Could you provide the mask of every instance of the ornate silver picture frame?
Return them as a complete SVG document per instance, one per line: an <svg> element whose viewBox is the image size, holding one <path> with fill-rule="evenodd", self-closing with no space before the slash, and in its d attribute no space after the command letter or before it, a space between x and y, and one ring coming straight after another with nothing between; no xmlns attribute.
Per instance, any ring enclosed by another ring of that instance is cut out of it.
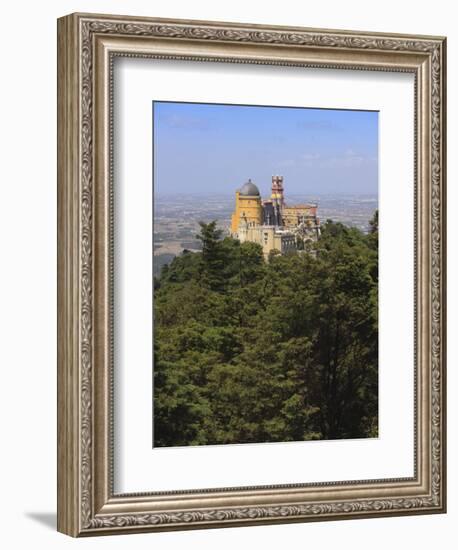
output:
<svg viewBox="0 0 458 550"><path fill-rule="evenodd" d="M245 24L86 14L74 14L58 19L58 530L74 537L111 534L387 516L446 512L445 384L445 76L446 42L444 37L400 35ZM114 372L113 295L113 233L117 224L113 211L113 62L118 57L267 65L412 74L415 81L414 162L415 333L414 398L414 473L413 477L343 481L332 479L320 483L268 484L260 486L175 490L119 494L114 492L113 376Z"/></svg>

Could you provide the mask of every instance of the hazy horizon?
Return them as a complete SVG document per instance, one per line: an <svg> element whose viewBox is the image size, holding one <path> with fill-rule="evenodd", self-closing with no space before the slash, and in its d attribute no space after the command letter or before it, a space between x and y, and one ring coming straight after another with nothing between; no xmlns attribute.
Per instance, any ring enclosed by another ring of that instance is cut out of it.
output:
<svg viewBox="0 0 458 550"><path fill-rule="evenodd" d="M171 192L165 191L155 192L155 196L159 197L180 196L197 196L202 195L228 197L233 197L237 188L236 186L233 191L203 191L197 192L179 191ZM319 196L354 196L363 197L365 196L378 198L378 192L371 193L367 192L331 192L325 192L319 193L313 192L294 192L289 194L292 196L304 196L308 195ZM263 188L257 184L256 184L260 190L261 198L269 198L270 192L270 188ZM285 191L285 200L287 200L288 196L287 188Z"/></svg>

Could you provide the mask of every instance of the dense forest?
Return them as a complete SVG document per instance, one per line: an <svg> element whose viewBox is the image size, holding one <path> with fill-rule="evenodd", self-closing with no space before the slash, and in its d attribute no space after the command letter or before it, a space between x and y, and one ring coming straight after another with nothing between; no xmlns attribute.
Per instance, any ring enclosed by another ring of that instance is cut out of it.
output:
<svg viewBox="0 0 458 550"><path fill-rule="evenodd" d="M214 222L200 225L201 252L184 252L163 268L154 283L154 446L167 446L295 441L303 440L374 437L378 435L378 220L376 211L368 234L329 220L323 224L321 238L315 243L306 243L308 251L287 255L271 254L266 263L259 245L222 237Z"/></svg>

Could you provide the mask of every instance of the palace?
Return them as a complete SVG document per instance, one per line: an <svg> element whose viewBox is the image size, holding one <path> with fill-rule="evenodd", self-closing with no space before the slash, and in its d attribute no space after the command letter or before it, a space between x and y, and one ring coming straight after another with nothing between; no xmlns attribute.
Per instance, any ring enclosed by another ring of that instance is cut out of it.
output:
<svg viewBox="0 0 458 550"><path fill-rule="evenodd" d="M275 250L282 254L292 251L303 249L305 241L316 241L320 234L320 224L317 214L317 204L286 205L284 198L283 177L276 175L272 177L271 197L262 201L258 187L250 179L235 193L235 210L232 215L231 222L231 235L243 242L248 241L257 243L262 246L264 257L267 259L271 251Z"/></svg>

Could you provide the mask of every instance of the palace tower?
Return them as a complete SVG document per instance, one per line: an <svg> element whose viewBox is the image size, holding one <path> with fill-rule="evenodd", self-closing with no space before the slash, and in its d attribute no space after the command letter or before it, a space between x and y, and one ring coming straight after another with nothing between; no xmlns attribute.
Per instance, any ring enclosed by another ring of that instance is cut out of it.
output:
<svg viewBox="0 0 458 550"><path fill-rule="evenodd" d="M275 175L272 178L270 199L262 200L258 187L250 179L236 192L235 207L231 220L231 235L243 242L248 241L257 243L262 246L264 255L267 259L270 252L275 250L282 254L297 250L303 250L305 241L316 241L320 234L320 224L317 214L317 204L303 204L289 206L285 203L283 181L283 176Z"/></svg>
<svg viewBox="0 0 458 550"><path fill-rule="evenodd" d="M231 224L231 233L237 233L240 223L249 225L247 226L260 225L262 222L262 208L260 192L256 185L249 179L236 193L235 210L232 215Z"/></svg>

